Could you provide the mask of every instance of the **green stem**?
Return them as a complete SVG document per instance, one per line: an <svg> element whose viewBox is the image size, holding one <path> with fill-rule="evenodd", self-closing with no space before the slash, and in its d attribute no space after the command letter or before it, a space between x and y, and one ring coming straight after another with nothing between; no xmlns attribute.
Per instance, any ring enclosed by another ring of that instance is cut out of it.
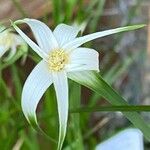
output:
<svg viewBox="0 0 150 150"><path fill-rule="evenodd" d="M75 113L90 112L88 113L92 112L107 111L113 112L114 111L129 112L139 112L144 111L142 112L150 111L150 105L144 105L146 106L142 105L134 106L129 105L131 106L107 106L91 107L82 107L74 109L72 109L71 108L70 113Z"/></svg>
<svg viewBox="0 0 150 150"><path fill-rule="evenodd" d="M72 146L73 149L83 149L83 141L81 132L80 121L80 114L73 114L71 115L73 126L73 136L75 137L74 141L71 146ZM81 97L81 86L78 84L73 82L71 87L72 91L70 95L71 100L70 101L71 105L72 103L71 108L76 108L80 107L81 99L80 101ZM77 97L78 99L78 100L76 99Z"/></svg>

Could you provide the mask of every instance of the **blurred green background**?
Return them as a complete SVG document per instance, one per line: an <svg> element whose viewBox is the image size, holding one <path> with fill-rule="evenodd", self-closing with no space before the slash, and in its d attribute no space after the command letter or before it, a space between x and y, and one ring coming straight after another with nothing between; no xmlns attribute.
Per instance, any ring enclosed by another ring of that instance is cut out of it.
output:
<svg viewBox="0 0 150 150"><path fill-rule="evenodd" d="M114 28L121 26L131 25L141 23L145 23L148 25L150 17L150 2L145 0L62 0L8 0L4 1L0 0L0 22L6 26L10 26L9 19L14 20L27 17L39 19L47 24L52 29L54 29L56 25L63 22L67 24L77 26L82 29L81 35L103 30ZM146 28L130 32L102 38L86 44L86 46L96 49L100 54L100 68L101 74L106 81L111 85L132 104L150 104L150 52L149 37L150 37L149 26L146 27ZM28 53L24 51L22 47L19 47L16 55L13 59L6 63L1 60L0 85L0 149L5 150L39 150L56 149L56 144L52 142L46 137L38 133L29 125L22 112L20 104L21 100L21 93L24 82L35 65L40 59L34 52L29 49ZM79 113L75 114L71 113L69 115L68 130L66 139L64 145L64 150L80 150L85 149L90 150L94 149L97 144L110 137L119 131L132 125L119 113L105 112L98 112L96 113ZM58 119L55 92L52 85L43 97L37 111L37 114L40 125L47 134L56 139L58 138ZM74 109L83 106L94 106L109 105L103 98L84 87L82 87L70 80L70 109ZM30 30L27 26L22 26L22 29L34 40L33 36ZM150 121L150 113L147 112L142 114L146 120ZM150 144L145 139L145 149L150 149ZM22 56L28 56L24 64L22 60Z"/></svg>

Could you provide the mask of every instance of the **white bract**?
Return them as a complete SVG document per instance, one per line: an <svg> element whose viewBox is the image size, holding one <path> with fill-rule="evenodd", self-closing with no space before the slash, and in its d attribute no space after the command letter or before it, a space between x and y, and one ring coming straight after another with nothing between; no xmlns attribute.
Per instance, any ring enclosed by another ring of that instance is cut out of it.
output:
<svg viewBox="0 0 150 150"><path fill-rule="evenodd" d="M2 57L8 49L9 51L10 49L10 52L6 59L7 60L11 59L15 54L16 52L17 46L21 45L25 43L23 39L18 35L13 33L9 30L5 30L4 31L5 27L0 27L0 57Z"/></svg>
<svg viewBox="0 0 150 150"><path fill-rule="evenodd" d="M63 24L58 25L53 32L43 23L39 21L34 19L30 19L26 18L26 19L16 21L15 23L11 23L16 30L21 36L29 45L42 59L40 63L34 68L27 79L23 88L22 97L22 107L24 114L29 122L31 123L31 119L35 119L34 120L37 125L36 110L37 106L40 100L44 93L53 82L56 93L58 109L59 119L59 134L58 149L61 149L66 133L67 122L68 116L68 83L67 76L69 72L74 72L88 70L92 70L99 71L99 61L98 56L99 56L98 52L93 49L88 48L80 47L84 43L100 37L119 32L136 29L142 26L134 26L119 28L101 32L91 34L81 37L76 37L79 31L77 28ZM27 23L30 27L35 37L37 44L35 43L20 30L16 25L18 23Z"/></svg>

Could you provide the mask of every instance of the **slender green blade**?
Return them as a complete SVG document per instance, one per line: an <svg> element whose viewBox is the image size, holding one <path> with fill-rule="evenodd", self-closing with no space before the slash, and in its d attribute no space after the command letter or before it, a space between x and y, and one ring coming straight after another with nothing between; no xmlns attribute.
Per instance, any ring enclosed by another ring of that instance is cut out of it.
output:
<svg viewBox="0 0 150 150"><path fill-rule="evenodd" d="M129 56L125 58L122 62L118 62L116 63L105 73L103 75L104 80L111 85L118 79L121 79L119 78L123 76L122 75L127 73L128 69L132 63L138 59L140 57L144 55L143 50L139 52L138 52L132 56ZM98 93L94 93L91 98L89 104L89 106L93 106L96 105L97 99L98 101L100 99L100 95Z"/></svg>
<svg viewBox="0 0 150 150"><path fill-rule="evenodd" d="M138 106L133 105L129 105L129 106L124 105L122 106L104 106L88 107L84 107L74 108L70 110L70 113L78 113L85 112L83 113L88 112L86 113L91 112L107 111L114 112L114 111L129 112L134 112L132 111L137 112L142 112L140 111L146 112L150 112L150 106L148 105L136 105Z"/></svg>
<svg viewBox="0 0 150 150"><path fill-rule="evenodd" d="M52 10L53 14L52 12L54 23L56 24L60 24L58 23L62 22L62 20L64 16L64 12L62 11L63 9L62 8L62 4L63 4L61 0L52 0L53 12Z"/></svg>
<svg viewBox="0 0 150 150"><path fill-rule="evenodd" d="M93 31L91 32L95 31L101 18L104 8L105 2L107 1L104 0L100 0L102 1L97 1L96 6L97 4L97 7L95 11L93 11L95 12L90 15L94 15L94 17L90 19L92 19L90 26L90 31Z"/></svg>
<svg viewBox="0 0 150 150"><path fill-rule="evenodd" d="M72 125L72 129L74 140L70 145L71 148L76 149L84 149L83 147L81 131L80 126L80 114L71 114L71 122L70 124ZM75 108L74 109L79 107L80 106L81 92L81 86L78 84L74 82L73 82L69 85L71 85L70 94L70 107L71 109Z"/></svg>
<svg viewBox="0 0 150 150"><path fill-rule="evenodd" d="M107 84L99 74L93 71L85 71L83 72L69 73L68 75L70 79L71 79L85 86L98 93L103 97L106 99L113 105L119 106L120 105L127 105L128 107L128 104L125 99L121 97L118 93ZM150 128L145 122L141 116L136 112L122 112L130 122L132 122L135 127L140 129L143 133L146 139L147 138L150 142Z"/></svg>

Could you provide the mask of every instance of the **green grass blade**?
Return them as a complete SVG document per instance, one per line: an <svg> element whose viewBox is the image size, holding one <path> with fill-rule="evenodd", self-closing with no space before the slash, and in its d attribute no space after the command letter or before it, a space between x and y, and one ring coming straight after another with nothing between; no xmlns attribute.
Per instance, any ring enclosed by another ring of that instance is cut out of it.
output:
<svg viewBox="0 0 150 150"><path fill-rule="evenodd" d="M121 97L118 93L107 84L99 74L93 71L85 71L83 72L69 73L69 78L85 86L98 93L103 97L108 100L111 104L116 106L123 105L127 105L128 107L128 104L125 99ZM130 122L132 122L135 127L140 129L143 133L146 139L147 138L150 142L150 128L145 122L140 115L136 112L122 112Z"/></svg>
<svg viewBox="0 0 150 150"><path fill-rule="evenodd" d="M63 11L62 6L62 1L60 0L52 0L53 12L52 10L53 14L52 13L53 17L54 23L56 25L60 23L61 21L62 23L63 14L64 16L62 9Z"/></svg>
<svg viewBox="0 0 150 150"><path fill-rule="evenodd" d="M100 0L102 1L98 1L97 7L94 13L95 14L93 18L92 19L90 26L90 31L92 32L96 31L96 29L98 25L100 19L102 15L105 3L105 0Z"/></svg>
<svg viewBox="0 0 150 150"><path fill-rule="evenodd" d="M103 74L103 79L104 77L105 81L111 85L119 78L122 77L123 74L127 73L128 68L132 65L130 64L133 64L134 60L135 61L140 57L144 55L143 50L139 51L141 52L138 52L132 56L131 57L129 56L125 58L122 62L118 62L115 64L109 69L108 70L107 72ZM93 93L93 94L90 100L89 105L90 106L92 106L96 105L97 100L101 98L101 96L97 93Z"/></svg>
<svg viewBox="0 0 150 150"><path fill-rule="evenodd" d="M77 0L66 0L65 7L65 18L64 22L66 23L70 23L71 22L71 18L73 17L74 10L73 12L75 5L76 7Z"/></svg>
<svg viewBox="0 0 150 150"><path fill-rule="evenodd" d="M71 114L71 120L70 124L72 125L72 128L74 140L72 144L69 145L74 149L84 149L83 147L82 138L80 126L80 114ZM80 107L80 104L81 100L80 102L81 96L80 98L81 94L81 86L79 84L72 82L71 81L70 88L71 86L70 93L70 107L71 109Z"/></svg>
<svg viewBox="0 0 150 150"><path fill-rule="evenodd" d="M74 108L70 110L71 113L75 113L88 112L95 112L104 111L108 111L112 112L114 111L129 112L133 112L133 111L137 112L141 112L141 111L145 112L149 111L148 112L150 111L150 106L148 105L140 105L134 106L136 105L132 105L130 106L101 106L97 107L99 106L95 107L84 107L76 108L76 109Z"/></svg>
<svg viewBox="0 0 150 150"><path fill-rule="evenodd" d="M17 101L18 99L20 103L20 100L22 88L21 80L19 76L19 71L17 69L16 65L14 64L13 63L11 68L12 74L12 78L15 90L15 94Z"/></svg>

